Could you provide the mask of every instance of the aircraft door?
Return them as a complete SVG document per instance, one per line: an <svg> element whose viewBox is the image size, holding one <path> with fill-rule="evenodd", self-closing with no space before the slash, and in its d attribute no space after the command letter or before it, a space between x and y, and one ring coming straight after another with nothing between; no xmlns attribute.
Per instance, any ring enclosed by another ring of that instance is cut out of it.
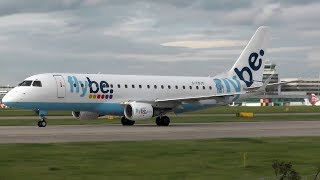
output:
<svg viewBox="0 0 320 180"><path fill-rule="evenodd" d="M60 75L54 75L55 81L56 81L57 89L57 97L60 98L64 98L66 95L66 85L64 80L62 76Z"/></svg>

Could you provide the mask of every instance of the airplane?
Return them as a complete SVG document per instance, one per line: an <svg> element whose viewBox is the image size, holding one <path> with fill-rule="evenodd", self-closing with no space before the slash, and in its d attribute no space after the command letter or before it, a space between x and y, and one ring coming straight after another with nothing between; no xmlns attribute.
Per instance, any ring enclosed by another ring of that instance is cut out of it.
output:
<svg viewBox="0 0 320 180"><path fill-rule="evenodd" d="M319 106L320 104L319 98L314 94L311 94L310 97L310 102L312 106Z"/></svg>
<svg viewBox="0 0 320 180"><path fill-rule="evenodd" d="M177 113L181 113L213 107L219 105L226 105L241 99L251 97L264 90L271 78L263 83L262 81L263 69L267 54L267 47L269 39L269 27L261 26L256 31L248 43L231 69L212 77L164 76L126 75L100 74L49 73L35 75L27 78L16 87L6 94L3 99L3 103L8 106L16 108L30 109L39 113L38 127L45 127L47 126L46 118L48 111L55 110L72 111L73 118L82 119L95 119L103 115L122 116L121 121L122 125L127 126L132 126L137 121L149 119L155 117L157 126L168 126L170 123L170 119L166 114L170 112Z"/></svg>

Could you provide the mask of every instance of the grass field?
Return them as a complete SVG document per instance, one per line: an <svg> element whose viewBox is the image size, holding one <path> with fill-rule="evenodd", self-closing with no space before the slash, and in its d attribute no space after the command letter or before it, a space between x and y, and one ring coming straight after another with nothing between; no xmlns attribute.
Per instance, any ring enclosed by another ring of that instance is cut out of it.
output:
<svg viewBox="0 0 320 180"><path fill-rule="evenodd" d="M290 107L284 106L280 106L258 107L250 107L240 106L236 107L224 106L219 106L221 107L217 107L199 111L191 112L188 114L235 114L239 112L253 112L258 114L261 113L320 113L320 106L294 106ZM6 109L0 109L0 116L33 116L36 114L32 111L28 110ZM49 115L54 116L68 116L72 113L68 111L67 112L63 111L49 111Z"/></svg>
<svg viewBox="0 0 320 180"><path fill-rule="evenodd" d="M244 118L233 116L210 116L188 117L171 117L171 123L203 123L224 122L247 122L270 121L293 121L302 120L315 121L320 120L320 115L312 115L314 114L308 115L309 114L301 115L268 115L258 116L251 118ZM47 121L48 125L77 125L110 124L120 124L120 119L118 118L111 120L104 118L97 119L93 120L80 120L69 117L65 119L50 119L50 116ZM36 117L35 119L0 119L0 126L29 126L27 125L35 126L37 121ZM150 120L136 121L136 124L155 124L155 117Z"/></svg>
<svg viewBox="0 0 320 180"><path fill-rule="evenodd" d="M36 115L34 111L29 110L13 109L0 109L0 117L7 116L34 116ZM69 111L50 111L49 110L48 115L53 116L70 116L71 114L71 112Z"/></svg>
<svg viewBox="0 0 320 180"><path fill-rule="evenodd" d="M258 107L238 106L234 107L226 106L222 106L214 108L213 108L192 112L189 113L194 114L234 114L240 112L253 112L258 114L261 113L319 113L320 111L320 106L266 106Z"/></svg>
<svg viewBox="0 0 320 180"><path fill-rule="evenodd" d="M126 142L82 143L54 144L0 144L0 179L30 179L34 180L77 179L172 179L256 179L273 176L272 162L277 159L292 162L294 168L301 174L315 174L320 164L319 153L320 145L320 137L306 138L270 138L236 139L193 140L185 141L160 141ZM248 159L248 166L243 168L243 153L247 153Z"/></svg>

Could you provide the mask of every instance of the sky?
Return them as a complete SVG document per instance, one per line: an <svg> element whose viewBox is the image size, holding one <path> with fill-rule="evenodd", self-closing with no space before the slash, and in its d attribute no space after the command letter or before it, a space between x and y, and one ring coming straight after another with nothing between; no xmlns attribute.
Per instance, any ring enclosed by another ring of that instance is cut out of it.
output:
<svg viewBox="0 0 320 180"><path fill-rule="evenodd" d="M0 0L0 85L15 85L32 75L49 72L95 73L116 74L169 75L194 76L203 76L214 75L224 71L230 69L253 34L259 26L265 25L271 27L271 39L269 51L269 60L277 65L277 69L281 78L294 77L319 77L320 69L320 18L319 14L320 0L222 0L152 0L25 0Z"/></svg>

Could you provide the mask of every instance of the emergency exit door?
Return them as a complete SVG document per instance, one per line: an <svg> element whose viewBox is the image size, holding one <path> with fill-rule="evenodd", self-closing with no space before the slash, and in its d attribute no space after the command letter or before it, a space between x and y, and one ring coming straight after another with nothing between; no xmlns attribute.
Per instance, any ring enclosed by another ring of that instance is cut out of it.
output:
<svg viewBox="0 0 320 180"><path fill-rule="evenodd" d="M56 81L57 89L57 97L60 98L64 98L66 95L66 85L64 80L62 76L60 75L54 75L55 81Z"/></svg>

